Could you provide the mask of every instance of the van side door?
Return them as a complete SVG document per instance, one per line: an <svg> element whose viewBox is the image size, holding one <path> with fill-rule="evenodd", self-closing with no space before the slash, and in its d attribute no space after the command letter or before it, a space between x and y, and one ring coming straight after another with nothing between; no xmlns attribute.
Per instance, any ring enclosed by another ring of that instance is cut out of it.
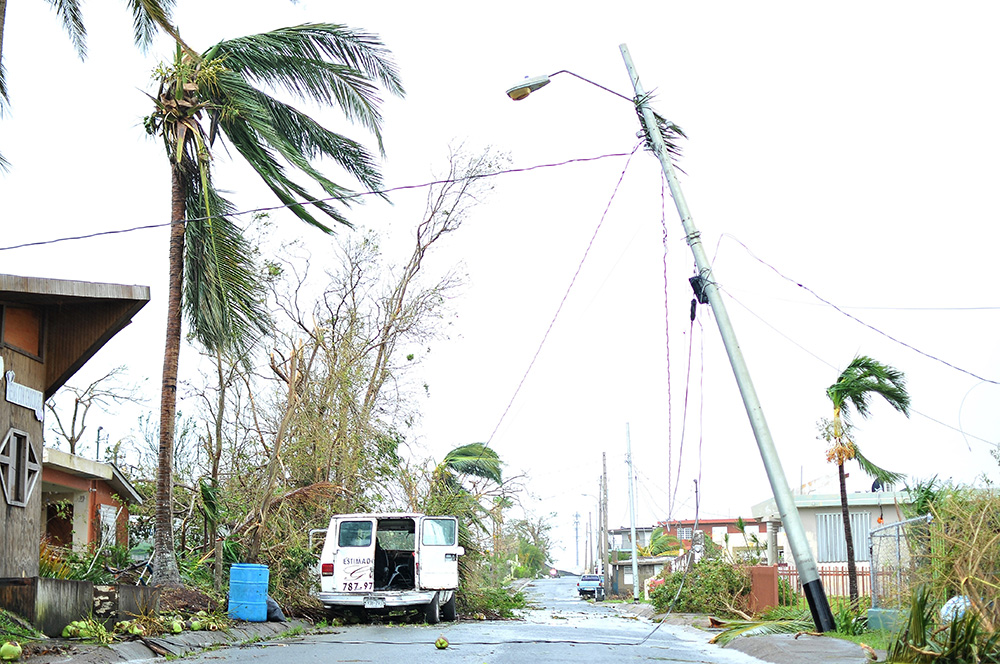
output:
<svg viewBox="0 0 1000 664"><path fill-rule="evenodd" d="M458 526L456 517L422 517L420 525L420 531L417 546L418 571L417 580L420 589L454 589L458 587L458 556L464 554L464 548L458 545Z"/></svg>
<svg viewBox="0 0 1000 664"><path fill-rule="evenodd" d="M370 592L374 590L375 521L376 519L352 518L339 521L336 536L336 547L334 555L334 577L333 592Z"/></svg>

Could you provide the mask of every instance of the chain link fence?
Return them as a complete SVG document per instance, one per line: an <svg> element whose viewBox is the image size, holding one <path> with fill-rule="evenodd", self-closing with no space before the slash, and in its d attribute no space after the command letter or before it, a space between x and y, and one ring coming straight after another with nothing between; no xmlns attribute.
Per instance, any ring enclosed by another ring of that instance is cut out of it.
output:
<svg viewBox="0 0 1000 664"><path fill-rule="evenodd" d="M870 531L870 572L872 603L873 608L888 609L906 609L909 605L916 570L928 560L930 553L930 538L928 525L933 518L929 514L876 528Z"/></svg>

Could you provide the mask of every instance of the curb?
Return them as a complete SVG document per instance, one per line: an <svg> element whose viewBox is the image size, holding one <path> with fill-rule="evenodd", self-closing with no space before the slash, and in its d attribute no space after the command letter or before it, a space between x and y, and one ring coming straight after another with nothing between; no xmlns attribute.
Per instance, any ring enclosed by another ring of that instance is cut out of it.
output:
<svg viewBox="0 0 1000 664"><path fill-rule="evenodd" d="M299 620L292 620L285 622L257 623L238 622L227 630L209 631L187 631L181 634L152 637L140 637L134 640L114 643L107 645L96 645L61 639L50 639L47 643L67 646L63 652L40 654L24 658L28 664L65 664L69 662L76 664L114 664L122 662L137 662L160 659L166 656L182 657L216 646L240 646L251 642L268 640L296 629L312 629L312 624Z"/></svg>

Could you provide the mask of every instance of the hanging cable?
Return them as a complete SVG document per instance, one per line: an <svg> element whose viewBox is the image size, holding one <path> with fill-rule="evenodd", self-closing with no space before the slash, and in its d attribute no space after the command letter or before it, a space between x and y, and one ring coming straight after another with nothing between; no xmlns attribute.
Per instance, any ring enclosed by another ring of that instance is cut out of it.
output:
<svg viewBox="0 0 1000 664"><path fill-rule="evenodd" d="M689 400L693 342L693 328L695 317L696 316L692 315L690 325L689 330L689 344L685 382L684 398L682 416L682 425L680 443L678 452L677 477L671 497L671 507L676 499L676 493L679 487L684 445L686 434L686 426ZM691 307L692 314L695 312L694 306ZM674 517L672 511L670 515L670 518Z"/></svg>
<svg viewBox="0 0 1000 664"><path fill-rule="evenodd" d="M638 143L628 157L628 158L605 209L601 216L581 259L559 304L534 354L509 401L492 432L484 445L484 450L489 447L492 441L511 408L539 356L578 277L615 198L633 157L643 143Z"/></svg>
<svg viewBox="0 0 1000 664"><path fill-rule="evenodd" d="M671 500L672 447L672 401L670 340L668 282L668 229L666 217L666 198L667 184L664 176L661 172L661 217L663 252L664 317L667 391L667 476L668 484L667 493L668 507L667 512L668 518L672 514L673 506Z"/></svg>

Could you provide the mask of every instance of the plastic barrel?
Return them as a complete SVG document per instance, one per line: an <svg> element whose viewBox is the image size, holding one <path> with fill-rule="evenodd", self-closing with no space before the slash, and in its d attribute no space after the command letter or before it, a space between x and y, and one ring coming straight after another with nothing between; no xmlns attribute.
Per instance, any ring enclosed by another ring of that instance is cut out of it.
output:
<svg viewBox="0 0 1000 664"><path fill-rule="evenodd" d="M267 617L267 605L266 601L269 578L269 571L267 565L253 564L233 564L230 571L230 583L228 605L229 618L251 622L265 622Z"/></svg>

